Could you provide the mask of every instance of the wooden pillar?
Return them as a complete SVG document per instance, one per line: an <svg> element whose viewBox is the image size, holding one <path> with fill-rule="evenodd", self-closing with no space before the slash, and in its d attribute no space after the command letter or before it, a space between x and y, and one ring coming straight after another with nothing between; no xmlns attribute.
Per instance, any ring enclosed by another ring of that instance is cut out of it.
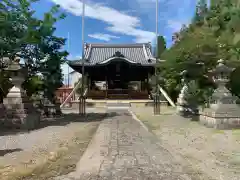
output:
<svg viewBox="0 0 240 180"><path fill-rule="evenodd" d="M149 73L147 73L147 90L148 94L150 94L149 87Z"/></svg>
<svg viewBox="0 0 240 180"><path fill-rule="evenodd" d="M143 85L143 80L139 81L141 82L141 86L140 91L143 91L144 90Z"/></svg>
<svg viewBox="0 0 240 180"><path fill-rule="evenodd" d="M88 91L90 91L91 87L91 76L88 76L88 81L87 79L88 85Z"/></svg>
<svg viewBox="0 0 240 180"><path fill-rule="evenodd" d="M108 79L107 74L105 74L105 97L107 100L108 96ZM107 67L105 71L106 72L107 72Z"/></svg>

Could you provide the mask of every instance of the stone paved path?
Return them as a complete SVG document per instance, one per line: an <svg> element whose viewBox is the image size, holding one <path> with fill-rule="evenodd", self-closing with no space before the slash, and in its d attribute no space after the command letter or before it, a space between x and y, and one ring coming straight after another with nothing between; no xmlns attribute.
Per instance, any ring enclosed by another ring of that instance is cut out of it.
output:
<svg viewBox="0 0 240 180"><path fill-rule="evenodd" d="M153 134L145 130L138 121L134 120L127 110L122 110L112 117L105 119L100 125L90 145L77 165L76 171L64 176L55 178L55 180L123 180L193 180L190 176L183 172L181 164L177 163L167 150L161 147L160 143Z"/></svg>

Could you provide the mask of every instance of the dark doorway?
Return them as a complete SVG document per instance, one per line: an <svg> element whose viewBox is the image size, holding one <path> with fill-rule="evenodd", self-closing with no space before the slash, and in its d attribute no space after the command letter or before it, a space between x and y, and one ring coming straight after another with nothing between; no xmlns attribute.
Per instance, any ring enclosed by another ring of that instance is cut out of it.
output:
<svg viewBox="0 0 240 180"><path fill-rule="evenodd" d="M111 89L128 89L129 75L129 69L130 65L127 62L123 61L116 61L112 62L107 65L108 72L107 78L108 76L108 88Z"/></svg>

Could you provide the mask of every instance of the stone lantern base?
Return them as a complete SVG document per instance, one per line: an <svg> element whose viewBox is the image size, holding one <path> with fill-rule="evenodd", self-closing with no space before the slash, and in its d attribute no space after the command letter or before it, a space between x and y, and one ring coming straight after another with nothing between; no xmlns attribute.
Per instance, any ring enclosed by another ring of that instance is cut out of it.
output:
<svg viewBox="0 0 240 180"><path fill-rule="evenodd" d="M199 116L200 123L208 127L214 128L217 129L227 129L240 128L240 111L238 105L234 104L225 104L223 105L217 109L207 108L200 112L200 118Z"/></svg>
<svg viewBox="0 0 240 180"><path fill-rule="evenodd" d="M4 118L5 123L6 123L12 126L17 126L17 127L29 130L33 130L34 129L39 125L40 121L40 114L37 110L33 105L33 104L27 96L24 90L15 86L9 91L9 92L3 103L5 107L5 113L6 111Z"/></svg>
<svg viewBox="0 0 240 180"><path fill-rule="evenodd" d="M62 115L62 112L60 106L61 104L59 100L57 98L55 105L55 110L56 116L58 116Z"/></svg>

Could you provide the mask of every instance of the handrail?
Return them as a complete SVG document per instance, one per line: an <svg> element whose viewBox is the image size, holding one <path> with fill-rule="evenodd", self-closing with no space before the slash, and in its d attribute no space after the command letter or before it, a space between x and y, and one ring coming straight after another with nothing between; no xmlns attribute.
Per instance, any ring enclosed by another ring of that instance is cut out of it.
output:
<svg viewBox="0 0 240 180"><path fill-rule="evenodd" d="M157 88L160 92L161 93L162 93L164 97L165 97L172 107L176 107L175 103L173 102L166 92L162 87L161 88L159 84L157 87ZM150 94L154 95L157 93L152 93Z"/></svg>
<svg viewBox="0 0 240 180"><path fill-rule="evenodd" d="M79 87L79 85L81 89L81 81L80 79L77 85L76 85L72 91L64 101L60 106L61 109L73 95L75 92Z"/></svg>
<svg viewBox="0 0 240 180"><path fill-rule="evenodd" d="M166 92L162 87L161 88L159 84L158 86L158 90L161 92L171 105L172 107L176 107L175 103L173 102Z"/></svg>
<svg viewBox="0 0 240 180"><path fill-rule="evenodd" d="M88 92L88 88L86 88L83 94L83 97L87 97L86 96Z"/></svg>

